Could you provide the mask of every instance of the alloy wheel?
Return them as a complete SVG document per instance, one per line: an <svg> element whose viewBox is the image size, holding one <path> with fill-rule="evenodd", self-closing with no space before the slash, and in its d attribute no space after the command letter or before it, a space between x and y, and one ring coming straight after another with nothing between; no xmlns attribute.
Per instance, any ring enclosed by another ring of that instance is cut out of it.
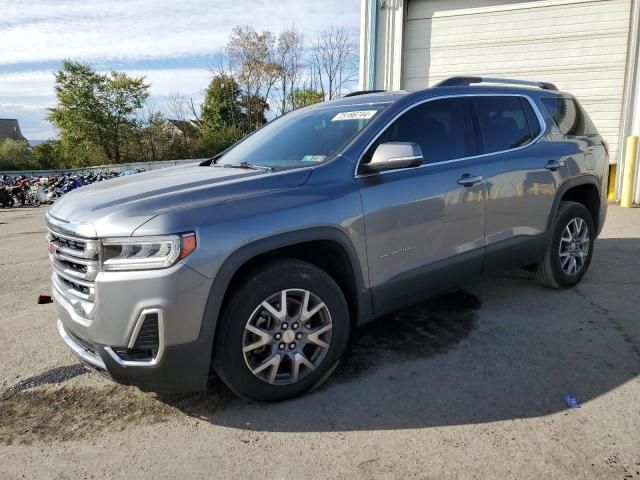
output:
<svg viewBox="0 0 640 480"><path fill-rule="evenodd" d="M245 362L250 371L261 380L270 384L283 385L295 383L316 369L323 361L331 344L332 322L329 310L324 302L312 292L302 289L287 289L274 294L260 303L254 310L246 323L242 340L242 350Z"/></svg>
<svg viewBox="0 0 640 480"><path fill-rule="evenodd" d="M559 250L560 264L563 272L568 275L577 275L583 270L589 254L590 245L589 230L586 222L581 217L577 217L570 220L563 231L560 241Z"/></svg>

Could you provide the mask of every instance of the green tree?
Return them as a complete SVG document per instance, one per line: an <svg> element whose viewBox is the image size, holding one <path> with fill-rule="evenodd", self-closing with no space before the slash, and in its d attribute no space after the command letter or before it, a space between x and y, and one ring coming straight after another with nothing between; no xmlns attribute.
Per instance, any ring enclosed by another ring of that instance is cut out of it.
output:
<svg viewBox="0 0 640 480"><path fill-rule="evenodd" d="M64 168L64 160L61 158L59 148L59 142L55 140L48 140L41 143L32 148L32 152L40 169L47 169Z"/></svg>
<svg viewBox="0 0 640 480"><path fill-rule="evenodd" d="M49 110L48 119L59 129L61 141L67 150L73 150L73 146L79 146L87 152L99 149L110 162L121 163L123 147L136 130L135 114L142 107L149 94L149 85L145 83L145 77L133 77L121 72L113 71L109 74L101 74L96 72L87 64L65 60L62 69L55 74L55 91L57 99L57 105Z"/></svg>
<svg viewBox="0 0 640 480"><path fill-rule="evenodd" d="M226 149L238 141L242 137L243 133L239 128L232 126L225 126L216 129L210 128L205 128L202 133L202 140L200 152L202 157L209 157L217 154Z"/></svg>
<svg viewBox="0 0 640 480"><path fill-rule="evenodd" d="M26 141L10 139L0 140L0 170L16 170L37 168L37 163L36 158L29 147Z"/></svg>
<svg viewBox="0 0 640 480"><path fill-rule="evenodd" d="M206 91L204 101L201 108L201 121L205 128L214 129L219 129L225 127L244 127L246 120L242 110L242 106L240 98L241 92L240 88L236 80L230 76L225 74L221 74L213 77Z"/></svg>
<svg viewBox="0 0 640 480"><path fill-rule="evenodd" d="M297 89L290 93L290 102L294 109L303 107L324 101L322 93L315 90L306 88L307 89Z"/></svg>

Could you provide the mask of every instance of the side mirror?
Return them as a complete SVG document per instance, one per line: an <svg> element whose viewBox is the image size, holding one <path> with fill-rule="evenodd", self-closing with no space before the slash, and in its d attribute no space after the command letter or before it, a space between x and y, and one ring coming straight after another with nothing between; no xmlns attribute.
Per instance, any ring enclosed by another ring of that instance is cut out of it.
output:
<svg viewBox="0 0 640 480"><path fill-rule="evenodd" d="M386 170L416 167L423 163L423 156L421 148L419 144L411 142L389 142L380 144L376 149L369 163L362 165L364 172L378 172Z"/></svg>

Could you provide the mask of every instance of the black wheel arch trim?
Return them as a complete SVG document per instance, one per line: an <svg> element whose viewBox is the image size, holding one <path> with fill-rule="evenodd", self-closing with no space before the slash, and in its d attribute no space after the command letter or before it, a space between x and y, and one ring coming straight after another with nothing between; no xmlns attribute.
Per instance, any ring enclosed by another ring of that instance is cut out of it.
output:
<svg viewBox="0 0 640 480"><path fill-rule="evenodd" d="M204 339L212 350L216 329L224 298L234 276L244 264L261 255L280 249L303 243L315 241L335 241L344 249L351 264L355 282L358 312L356 322L360 323L372 315L372 304L370 290L365 286L361 265L352 242L345 233L334 227L314 227L306 229L296 230L256 240L239 248L225 260L216 274L206 304L200 331L199 339ZM207 358L211 358L211 350Z"/></svg>
<svg viewBox="0 0 640 480"><path fill-rule="evenodd" d="M598 218L593 218L594 225L597 232L601 230L600 220L602 209L602 201L601 193L597 178L595 176L588 174L568 179L558 187L547 224L547 232L552 229L560 204L562 198L570 189L584 185L593 185L597 190L599 199L598 214Z"/></svg>

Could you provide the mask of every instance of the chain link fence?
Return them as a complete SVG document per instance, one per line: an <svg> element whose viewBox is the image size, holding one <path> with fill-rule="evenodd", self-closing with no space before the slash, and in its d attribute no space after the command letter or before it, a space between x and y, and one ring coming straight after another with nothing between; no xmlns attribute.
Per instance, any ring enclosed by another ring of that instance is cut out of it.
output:
<svg viewBox="0 0 640 480"><path fill-rule="evenodd" d="M119 164L110 164L106 165L85 167L73 169L26 170L14 171L0 171L0 175L6 175L13 177L23 175L28 177L37 176L41 177L56 176L68 174L77 174L84 175L92 172L111 171L119 172L128 171L134 171L142 168L146 171L199 162L206 159L185 159L183 160L173 160L146 162L138 162Z"/></svg>

